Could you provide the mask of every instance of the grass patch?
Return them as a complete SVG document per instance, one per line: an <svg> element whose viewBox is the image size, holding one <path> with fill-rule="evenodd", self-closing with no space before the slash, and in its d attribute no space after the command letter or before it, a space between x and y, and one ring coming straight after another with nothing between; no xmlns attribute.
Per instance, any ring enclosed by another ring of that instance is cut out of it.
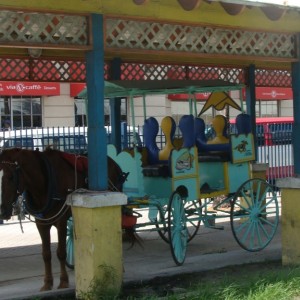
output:
<svg viewBox="0 0 300 300"><path fill-rule="evenodd" d="M159 299L170 300L206 300L210 299L219 300L283 300L296 299L300 294L300 267L294 268L286 267L282 267L280 262L271 262L269 263L253 264L228 267L222 269L203 272L196 274L191 274L173 277L166 280L162 278L156 280L156 284L153 280L142 287L148 292L137 296L137 294L132 293L120 299L132 300L136 299L151 300ZM148 293L150 288L152 292Z"/></svg>
<svg viewBox="0 0 300 300"><path fill-rule="evenodd" d="M220 300L281 300L293 299L298 295L300 295L300 268L282 268L278 270L264 271L257 270L256 272L247 274L247 267L241 265L241 272L238 274L229 274L225 272L222 279L214 280L196 284L189 288L185 296L170 295L167 299L190 299L205 300L209 299Z"/></svg>

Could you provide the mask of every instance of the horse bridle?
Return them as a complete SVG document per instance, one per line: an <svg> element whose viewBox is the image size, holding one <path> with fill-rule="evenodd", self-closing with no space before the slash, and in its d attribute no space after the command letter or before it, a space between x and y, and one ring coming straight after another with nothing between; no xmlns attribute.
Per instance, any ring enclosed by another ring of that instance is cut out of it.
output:
<svg viewBox="0 0 300 300"><path fill-rule="evenodd" d="M12 206L14 211L14 214L20 215L23 211L22 210L23 196L22 196L19 184L20 183L19 178L20 166L18 163L18 162L5 161L1 161L0 164L8 165L14 167L13 175L13 179L12 177L13 182L16 187L16 197L15 201L12 202Z"/></svg>
<svg viewBox="0 0 300 300"><path fill-rule="evenodd" d="M30 207L28 202L31 198L29 193L25 190L25 188L23 192L20 187L20 175L21 167L17 161L13 162L9 161L1 161L0 164L4 164L9 165L15 167L13 173L13 177L12 179L16 188L17 195L15 200L12 204L13 208L19 210L20 202L25 203L25 210L29 213L34 216L41 216L48 212L51 208L54 200L58 198L56 195L56 185L53 181L53 177L54 178L51 165L46 157L43 154L42 159L45 164L47 171L49 188L48 189L48 200L46 204L42 209L37 211ZM22 201L19 200L22 196Z"/></svg>
<svg viewBox="0 0 300 300"><path fill-rule="evenodd" d="M19 187L19 178L20 166L17 161L13 162L9 161L1 161L0 164L9 165L15 167L14 171L13 172L13 180L15 184L17 192L18 197L21 193Z"/></svg>

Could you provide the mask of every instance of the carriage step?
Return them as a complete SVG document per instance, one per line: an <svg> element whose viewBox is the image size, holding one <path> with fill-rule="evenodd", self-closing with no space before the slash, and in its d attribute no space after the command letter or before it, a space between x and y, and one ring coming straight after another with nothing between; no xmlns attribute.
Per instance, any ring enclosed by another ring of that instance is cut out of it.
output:
<svg viewBox="0 0 300 300"><path fill-rule="evenodd" d="M224 226L220 225L213 225L215 226L211 225L207 225L209 226L205 226L208 228L220 230L224 230Z"/></svg>
<svg viewBox="0 0 300 300"><path fill-rule="evenodd" d="M216 219L214 218L208 218L203 220L204 222L205 227L214 229L223 230L224 230L224 226L220 225L216 225Z"/></svg>

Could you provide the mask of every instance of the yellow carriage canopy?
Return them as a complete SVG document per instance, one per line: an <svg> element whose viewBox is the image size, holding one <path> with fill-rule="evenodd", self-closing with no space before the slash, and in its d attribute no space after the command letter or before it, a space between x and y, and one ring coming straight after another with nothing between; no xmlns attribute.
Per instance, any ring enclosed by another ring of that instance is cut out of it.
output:
<svg viewBox="0 0 300 300"><path fill-rule="evenodd" d="M224 109L226 105L230 106L238 110L241 110L241 108L226 92L222 91L216 91L212 92L202 109L199 115L200 115L210 108L212 107L219 111Z"/></svg>

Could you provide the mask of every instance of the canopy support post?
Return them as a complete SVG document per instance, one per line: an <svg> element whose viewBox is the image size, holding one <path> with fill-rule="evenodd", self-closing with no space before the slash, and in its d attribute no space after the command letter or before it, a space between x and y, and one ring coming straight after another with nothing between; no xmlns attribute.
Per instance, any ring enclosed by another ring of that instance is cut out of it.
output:
<svg viewBox="0 0 300 300"><path fill-rule="evenodd" d="M110 114L111 136L111 144L114 144L117 150L117 152L120 152L122 147L121 146L121 117L120 119L121 111L121 98L116 97L114 98L110 98ZM111 65L112 69L112 79L115 80L120 80L121 76L121 59L119 58L114 58L112 61Z"/></svg>
<svg viewBox="0 0 300 300"><path fill-rule="evenodd" d="M251 118L252 132L255 137L256 135L256 116L255 105L256 101L255 82L255 65L251 64L248 69L248 84L246 87L246 96L247 112L250 116ZM255 157L257 157L257 144L255 140Z"/></svg>

